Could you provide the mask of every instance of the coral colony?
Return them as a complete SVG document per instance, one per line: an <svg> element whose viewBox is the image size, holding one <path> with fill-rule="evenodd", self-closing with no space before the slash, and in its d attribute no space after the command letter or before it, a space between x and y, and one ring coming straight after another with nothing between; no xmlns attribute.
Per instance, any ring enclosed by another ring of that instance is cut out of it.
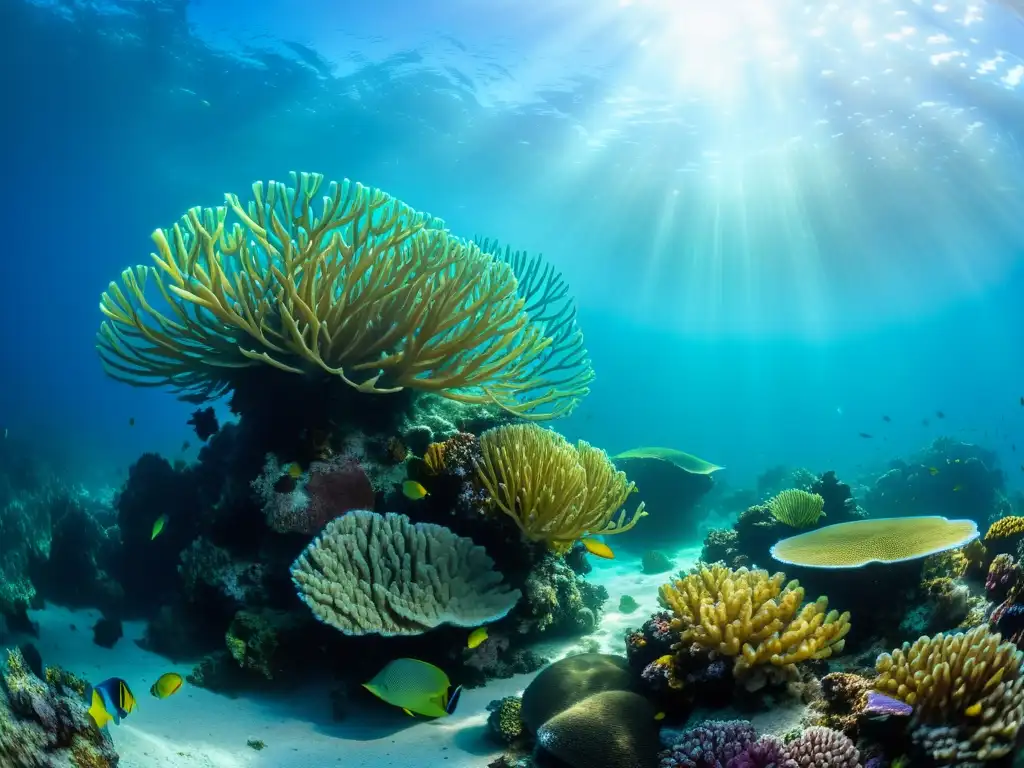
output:
<svg viewBox="0 0 1024 768"><path fill-rule="evenodd" d="M123 619L146 620L145 649L174 659L201 658L190 674L153 687L158 698L192 685L230 694L261 687L269 697L297 675L332 680L335 716L356 718L372 697L418 717L460 717L460 691L519 674L536 673L522 695L500 697L489 706L488 733L506 751L494 768L553 765L576 768L841 768L900 766L1010 766L1024 724L1024 518L1016 516L993 455L976 446L944 440L851 488L829 472L771 470L752 489L713 494L720 466L673 448L646 446L615 455L542 426L573 412L595 377L566 283L544 260L485 240L462 239L435 219L374 188L297 172L290 183L255 183L246 199L230 193L221 207L191 209L172 228L155 230L153 262L126 269L102 296L98 354L111 377L129 385L165 387L198 406L223 395L237 419L225 424L201 407L190 420L204 446L193 464L143 454L114 498L97 498L30 471L4 475L0 490L0 609L9 633L32 637L32 613L43 601L103 611L92 636L117 653ZM59 765L105 768L119 764L110 730L135 707L127 682L114 678L94 687L43 661L31 641L8 653L0 675L0 764L7 768ZM593 579L595 557L634 565L617 613L635 626L602 654L594 637L554 664L538 654L538 641L585 638L607 620L609 592ZM681 562L675 551L692 541L704 516L733 523L706 531L699 562ZM783 727L770 728L758 718L776 710L796 713ZM637 586L642 573L661 589Z"/></svg>

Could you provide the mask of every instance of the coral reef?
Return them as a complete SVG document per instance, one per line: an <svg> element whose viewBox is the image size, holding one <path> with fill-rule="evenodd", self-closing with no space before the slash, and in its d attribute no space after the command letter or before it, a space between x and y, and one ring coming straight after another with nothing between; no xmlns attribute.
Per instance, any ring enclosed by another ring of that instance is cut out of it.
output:
<svg viewBox="0 0 1024 768"><path fill-rule="evenodd" d="M575 447L556 432L528 424L517 424L490 429L480 437L481 458L477 468L479 477L494 507L513 519L527 539L545 542L558 551L567 551L576 540L591 534L617 534L630 530L645 514L643 504L628 518L625 510L615 517L636 485L627 481L625 473L617 471L605 452L580 440Z"/></svg>
<svg viewBox="0 0 1024 768"><path fill-rule="evenodd" d="M359 509L332 521L296 561L290 571L300 596L320 620L349 635L376 634L387 636L421 633L442 624L471 627L497 620L508 613L522 594L502 583L502 575L492 569L493 562L483 549L443 527L427 523L413 523L405 516L392 513L381 515Z"/></svg>
<svg viewBox="0 0 1024 768"><path fill-rule="evenodd" d="M820 495L797 489L791 489L783 491L768 501L767 506L773 517L778 521L793 528L803 528L815 525L824 513L824 498Z"/></svg>
<svg viewBox="0 0 1024 768"><path fill-rule="evenodd" d="M72 768L117 768L119 759L109 734L98 729L88 714L79 680L54 668L47 668L44 679L39 679L28 667L20 651L14 649L8 653L6 664L0 668L0 763L6 768L47 768L61 766Z"/></svg>
<svg viewBox="0 0 1024 768"><path fill-rule="evenodd" d="M796 581L786 583L784 574L769 575L766 571L728 568L716 565L709 567L699 567L683 578L662 587L658 596L672 612L671 630L679 635L673 649L680 655L689 655L693 646L715 655L733 659L732 672L735 677L754 689L765 683L765 665L779 669L807 660L825 658L842 649L849 626L849 614L828 610L826 597L804 606L804 591Z"/></svg>
<svg viewBox="0 0 1024 768"><path fill-rule="evenodd" d="M985 627L979 627L962 634L942 634L922 638L890 653L882 653L876 662L877 676L873 687L913 706L911 733L914 742L926 755L942 764L964 764L970 761L987 761L1010 754L1017 746L1024 713L1024 654Z"/></svg>
<svg viewBox="0 0 1024 768"><path fill-rule="evenodd" d="M515 610L513 616L519 623L521 633L574 634L584 634L595 630L608 595L605 587L590 583L573 572L564 559L549 552L533 569L524 586L524 599Z"/></svg>

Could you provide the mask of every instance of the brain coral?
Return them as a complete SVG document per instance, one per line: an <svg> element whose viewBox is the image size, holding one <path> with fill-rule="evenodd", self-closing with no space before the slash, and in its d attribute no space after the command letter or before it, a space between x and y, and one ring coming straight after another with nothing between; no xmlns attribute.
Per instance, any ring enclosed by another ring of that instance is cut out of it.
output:
<svg viewBox="0 0 1024 768"><path fill-rule="evenodd" d="M875 688L914 706L911 724L913 739L942 764L961 765L1004 757L1014 750L1024 718L1024 653L983 626L962 634L940 634L923 638L877 658Z"/></svg>
<svg viewBox="0 0 1024 768"><path fill-rule="evenodd" d="M97 348L108 373L116 379L139 386L169 386L193 400L211 399L230 389L237 369L266 364L296 374L320 373L332 376L363 392L387 393L409 388L435 392L462 402L495 404L530 418L550 418L568 412L585 393L593 372L584 354L570 372L558 369L559 358L545 354L553 342L544 324L529 317L511 266L447 232L439 220L418 212L381 191L352 182L331 183L325 196L316 200L324 179L321 174L292 174L292 187L280 182L255 183L248 202L229 194L226 207L191 209L172 229L154 231L154 265L130 268L102 296L100 308L106 318L100 329Z"/></svg>
<svg viewBox="0 0 1024 768"><path fill-rule="evenodd" d="M684 653L692 643L725 656L736 657L733 673L740 677L759 665L768 664L779 667L814 658L825 658L843 649L845 636L850 629L849 614L827 610L827 599L823 597L812 603L803 606L804 590L795 580L786 584L784 573L769 576L767 571L742 568L735 570L719 565L700 567L683 578L662 586L659 593L662 603L673 611L672 629L679 632L679 640L674 649Z"/></svg>
<svg viewBox="0 0 1024 768"><path fill-rule="evenodd" d="M506 616L522 594L502 584L502 575L493 569L493 562L482 547L442 526L426 523L412 523L407 517L393 513L379 514L358 509L332 521L293 563L291 574L300 597L322 621L349 635L379 634L387 636L419 634L445 623L472 628Z"/></svg>
<svg viewBox="0 0 1024 768"><path fill-rule="evenodd" d="M832 525L779 541L771 549L772 556L780 562L808 567L831 568L848 568L862 566L872 562L892 563L915 559L963 546L977 538L979 533L973 520L948 520L940 516L911 517L866 519Z"/></svg>

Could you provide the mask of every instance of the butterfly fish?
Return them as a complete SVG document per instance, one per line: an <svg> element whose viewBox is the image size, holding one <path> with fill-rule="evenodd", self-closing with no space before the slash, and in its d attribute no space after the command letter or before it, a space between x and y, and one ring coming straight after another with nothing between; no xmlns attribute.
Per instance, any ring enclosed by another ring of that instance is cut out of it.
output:
<svg viewBox="0 0 1024 768"><path fill-rule="evenodd" d="M85 699L88 706L88 713L99 728L104 728L112 721L116 724L133 711L136 704L135 699L127 683L123 679L115 677L103 681L94 686L86 686Z"/></svg>
<svg viewBox="0 0 1024 768"><path fill-rule="evenodd" d="M411 658L399 658L390 662L370 681L362 686L385 702L400 708L410 716L417 714L432 717L450 716L456 709L463 687L458 686L450 692L451 683L444 671L432 664Z"/></svg>

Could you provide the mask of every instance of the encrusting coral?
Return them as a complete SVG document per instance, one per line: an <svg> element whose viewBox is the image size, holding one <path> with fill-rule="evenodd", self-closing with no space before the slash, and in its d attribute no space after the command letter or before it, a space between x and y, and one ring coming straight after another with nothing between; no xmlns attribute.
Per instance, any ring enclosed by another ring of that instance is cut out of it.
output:
<svg viewBox="0 0 1024 768"><path fill-rule="evenodd" d="M876 663L875 688L912 706L911 735L916 744L941 765L963 765L973 761L988 761L1008 755L1015 749L1024 717L1024 653L983 626L961 634L940 634L921 638L889 653L880 654Z"/></svg>
<svg viewBox="0 0 1024 768"><path fill-rule="evenodd" d="M783 491L768 501L767 505L772 515L776 520L792 527L801 528L813 525L824 515L824 498L818 494L796 489L791 489Z"/></svg>
<svg viewBox="0 0 1024 768"><path fill-rule="evenodd" d="M938 516L917 516L897 518L873 518L832 525L784 539L771 548L771 555L781 562L806 567L833 568L856 568L873 562L893 563L916 559L964 546L978 537L977 524L971 520L951 520Z"/></svg>
<svg viewBox="0 0 1024 768"><path fill-rule="evenodd" d="M420 634L445 623L471 628L503 618L514 606L522 594L502 583L502 575L493 569L493 562L482 547L442 526L428 523L412 523L407 517L393 513L379 514L357 509L331 522L297 559L290 572L300 597L320 620L349 635L379 634L384 636Z"/></svg>
<svg viewBox="0 0 1024 768"><path fill-rule="evenodd" d="M842 650L845 636L850 629L849 614L828 610L826 597L804 606L804 591L797 581L786 583L784 574L743 568L733 570L720 565L699 567L686 576L660 588L659 595L663 604L673 611L671 628L679 633L679 640L672 648L683 653L693 644L723 656L735 657L733 675L740 679L759 666L767 664L780 667L811 659L822 659Z"/></svg>
<svg viewBox="0 0 1024 768"><path fill-rule="evenodd" d="M263 364L296 374L326 372L362 392L389 393L408 388L433 392L464 402L497 405L527 418L551 418L567 413L586 392L592 373L585 355L570 376L560 369L548 376L546 350L556 341L527 312L511 266L445 231L443 221L415 211L382 191L353 182L331 183L319 209L313 204L324 180L321 174L292 173L292 188L280 182L255 182L248 202L227 194L225 207L192 209L169 230L156 229L154 265L126 269L102 296L100 307L106 318L99 331L97 349L110 376L139 386L169 386L193 400L211 399L231 389L235 370ZM151 283L171 311L161 311L145 293Z"/></svg>
<svg viewBox="0 0 1024 768"><path fill-rule="evenodd" d="M646 514L642 503L629 519L625 510L615 517L635 487L622 472L617 471L605 452L581 440L574 447L558 433L530 424L517 424L498 427L484 432L480 439L481 458L477 464L478 476L494 505L514 520L528 540L547 542L554 550L565 551L578 539L586 535L599 534L606 535L627 532Z"/></svg>

